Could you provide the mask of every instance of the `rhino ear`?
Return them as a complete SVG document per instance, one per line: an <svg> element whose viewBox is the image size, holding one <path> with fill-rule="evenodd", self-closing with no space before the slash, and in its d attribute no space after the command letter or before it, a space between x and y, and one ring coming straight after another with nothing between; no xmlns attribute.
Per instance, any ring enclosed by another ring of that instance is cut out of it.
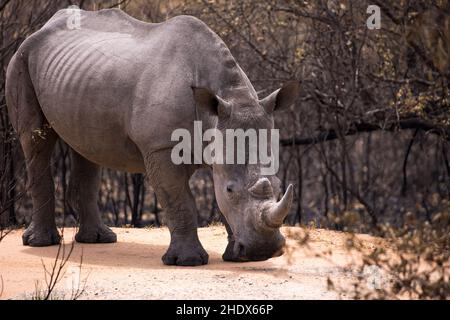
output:
<svg viewBox="0 0 450 320"><path fill-rule="evenodd" d="M220 118L224 118L229 117L231 111L231 107L228 102L227 102L216 95L210 90L206 88L192 87L195 102L197 107L202 111L210 113L212 115L217 116Z"/></svg>
<svg viewBox="0 0 450 320"><path fill-rule="evenodd" d="M289 109L295 102L298 96L300 88L300 84L299 81L289 81L281 88L277 90L264 99L260 100L260 105L265 109L267 113L271 114L275 111L281 111Z"/></svg>

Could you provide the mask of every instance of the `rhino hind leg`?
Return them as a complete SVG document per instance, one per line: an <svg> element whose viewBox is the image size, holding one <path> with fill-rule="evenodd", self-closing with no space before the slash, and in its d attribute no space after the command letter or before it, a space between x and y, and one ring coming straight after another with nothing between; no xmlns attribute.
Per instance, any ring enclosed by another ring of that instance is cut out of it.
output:
<svg viewBox="0 0 450 320"><path fill-rule="evenodd" d="M18 135L19 140L23 150L27 172L27 189L30 193L33 205L33 211L30 224L22 236L23 244L37 247L58 244L61 238L56 227L55 218L55 208L54 185L51 169L51 156L58 137L45 118L39 104L28 72L27 65L17 53L11 60L7 74L6 99L11 122Z"/></svg>
<svg viewBox="0 0 450 320"><path fill-rule="evenodd" d="M55 207L54 184L50 165L51 156L57 137L53 130L46 128L45 137L35 137L31 138L31 134L23 134L20 138L24 153L28 176L28 190L30 191L33 205L33 211L31 223L25 231L22 237L23 244L35 247L39 247L55 245L60 243L61 238L56 227L55 218Z"/></svg>
<svg viewBox="0 0 450 320"><path fill-rule="evenodd" d="M191 167L183 165L174 165L170 158L170 150L155 152L145 158L148 179L165 211L165 221L170 231L171 237L170 245L167 251L162 258L163 263L167 265L194 266L207 264L209 257L199 240L197 230L197 211L194 199L189 188L189 179L193 172Z"/></svg>
<svg viewBox="0 0 450 320"><path fill-rule="evenodd" d="M41 119L33 128L38 128L31 132L23 132L20 136L20 140L24 153L28 176L28 188L31 194L31 198L33 202L33 212L30 224L22 236L23 244L35 247L42 247L60 244L61 238L56 227L55 218L55 188L52 175L50 162L52 153L57 137L56 133L45 124L45 120Z"/></svg>
<svg viewBox="0 0 450 320"><path fill-rule="evenodd" d="M79 217L80 223L79 229L75 237L76 241L82 243L113 243L117 241L117 237L115 233L103 223L97 203L98 192L100 185L100 167L86 159L73 150L71 150L72 168L67 197L69 204L77 213Z"/></svg>

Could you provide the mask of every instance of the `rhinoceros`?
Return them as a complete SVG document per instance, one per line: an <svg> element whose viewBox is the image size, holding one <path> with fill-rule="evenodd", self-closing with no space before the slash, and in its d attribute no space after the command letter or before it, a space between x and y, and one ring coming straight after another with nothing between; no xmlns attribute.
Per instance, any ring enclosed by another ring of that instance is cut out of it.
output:
<svg viewBox="0 0 450 320"><path fill-rule="evenodd" d="M56 141L60 139L70 146L72 165L67 197L69 203L79 214L79 228L74 240L81 243L110 243L118 241L114 232L103 223L97 204L101 167L135 173L144 173L163 207L171 238L169 248L162 258L164 265L206 265L209 257L198 238L196 205L189 187L189 179L196 170L206 166L212 168L215 193L219 208L225 219L229 242L223 255L225 261L259 261L283 254L285 240L279 229L293 202L293 186L289 186L280 198L280 181L275 175L261 176L259 165L201 164L174 164L171 160L171 150L175 144L170 135L178 127L193 131L192 122L201 120L204 128L215 128L222 131L228 128L243 128L270 129L274 127L273 112L290 108L298 95L299 83L294 79L262 100L222 39L199 19L191 16L177 16L161 23L147 23L134 19L117 8L92 12L79 10L79 27L72 27L68 22L74 10L65 9L59 11L38 31L25 40L13 57L7 69L6 98L10 120L17 134L24 153L28 177L28 186L34 207L31 222L23 234L23 244L36 247L58 244L61 238L55 223L54 184L51 171L51 157Z"/></svg>

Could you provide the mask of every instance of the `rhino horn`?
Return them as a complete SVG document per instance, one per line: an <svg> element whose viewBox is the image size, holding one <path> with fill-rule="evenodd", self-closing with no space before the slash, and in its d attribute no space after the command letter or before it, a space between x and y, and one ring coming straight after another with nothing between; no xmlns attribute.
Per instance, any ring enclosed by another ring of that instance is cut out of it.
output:
<svg viewBox="0 0 450 320"><path fill-rule="evenodd" d="M283 197L280 201L271 204L264 213L263 216L264 221L269 227L276 228L280 227L283 223L284 220L290 211L292 205L293 199L293 187L291 183L287 189Z"/></svg>
<svg viewBox="0 0 450 320"><path fill-rule="evenodd" d="M273 189L269 179L264 177L264 178L259 179L249 190L250 193L254 196L260 198L268 198L272 196L273 194Z"/></svg>

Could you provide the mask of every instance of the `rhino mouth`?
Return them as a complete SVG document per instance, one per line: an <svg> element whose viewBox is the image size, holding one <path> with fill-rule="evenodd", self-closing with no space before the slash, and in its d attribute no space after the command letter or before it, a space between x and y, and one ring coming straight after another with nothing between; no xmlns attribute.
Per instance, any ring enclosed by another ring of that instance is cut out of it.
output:
<svg viewBox="0 0 450 320"><path fill-rule="evenodd" d="M246 246L240 242L233 240L229 242L225 252L222 257L224 261L240 262L259 261L263 261L283 255L285 251L285 239L280 235L274 242L273 244L269 245Z"/></svg>

